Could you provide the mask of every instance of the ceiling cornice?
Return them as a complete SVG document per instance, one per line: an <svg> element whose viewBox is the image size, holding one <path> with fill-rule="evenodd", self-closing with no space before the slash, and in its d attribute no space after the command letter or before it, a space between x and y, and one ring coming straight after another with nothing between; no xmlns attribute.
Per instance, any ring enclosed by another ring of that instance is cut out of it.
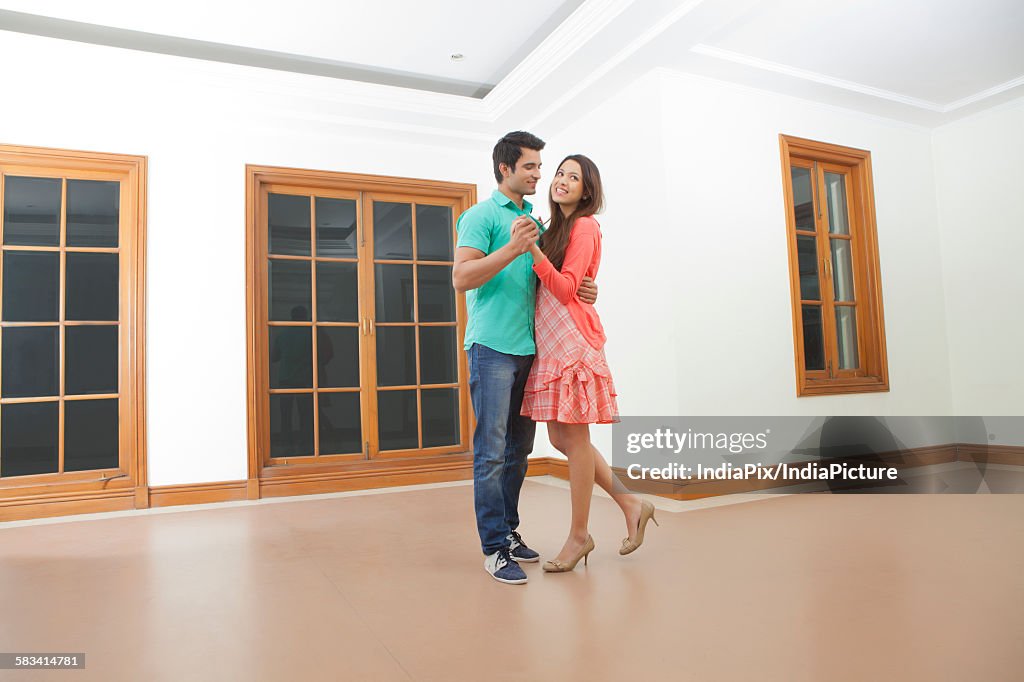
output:
<svg viewBox="0 0 1024 682"><path fill-rule="evenodd" d="M766 60L704 44L699 44L691 48L692 52L734 63L811 82L817 83L903 104L931 112L942 114L949 113L966 106L1024 85L1024 76L1010 80L953 102L943 104L909 96L860 83L833 77L820 73Z"/></svg>

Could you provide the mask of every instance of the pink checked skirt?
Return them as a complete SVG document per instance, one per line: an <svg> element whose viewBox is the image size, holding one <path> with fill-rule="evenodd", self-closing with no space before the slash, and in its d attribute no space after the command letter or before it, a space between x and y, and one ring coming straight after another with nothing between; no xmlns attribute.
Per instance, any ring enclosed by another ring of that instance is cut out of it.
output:
<svg viewBox="0 0 1024 682"><path fill-rule="evenodd" d="M594 349L578 330L566 306L562 305L544 286L538 285L535 327L537 353L526 385L521 414L539 422L555 421L563 423L610 423L619 421L615 389L603 350Z"/></svg>

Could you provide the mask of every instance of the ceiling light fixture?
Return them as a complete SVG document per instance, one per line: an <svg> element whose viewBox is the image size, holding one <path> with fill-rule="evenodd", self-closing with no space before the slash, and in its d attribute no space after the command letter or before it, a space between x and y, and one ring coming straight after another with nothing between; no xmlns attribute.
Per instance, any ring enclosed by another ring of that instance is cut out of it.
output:
<svg viewBox="0 0 1024 682"><path fill-rule="evenodd" d="M451 60L456 62L464 60L465 56L461 53L454 53L450 55Z"/></svg>

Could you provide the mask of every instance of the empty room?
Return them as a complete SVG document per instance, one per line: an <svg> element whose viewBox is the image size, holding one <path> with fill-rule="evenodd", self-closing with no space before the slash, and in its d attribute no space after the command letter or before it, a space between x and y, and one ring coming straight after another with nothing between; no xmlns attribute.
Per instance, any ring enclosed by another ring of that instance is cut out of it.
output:
<svg viewBox="0 0 1024 682"><path fill-rule="evenodd" d="M1024 321L1024 5L1016 0L524 0L518 3L185 0L163 5L122 0L0 0L0 615L0 680L527 680L1012 681L1024 667Z"/></svg>

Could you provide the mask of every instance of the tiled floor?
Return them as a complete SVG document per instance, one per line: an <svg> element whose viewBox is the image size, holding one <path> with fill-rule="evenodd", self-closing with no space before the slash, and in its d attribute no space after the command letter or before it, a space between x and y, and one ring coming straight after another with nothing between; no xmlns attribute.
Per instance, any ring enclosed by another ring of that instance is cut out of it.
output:
<svg viewBox="0 0 1024 682"><path fill-rule="evenodd" d="M616 554L625 527L609 499L594 500L592 530L597 546L589 566L563 575L543 575L538 564L524 565L531 581L525 586L500 585L483 572L472 512L472 487L460 485L399 492L0 528L0 651L86 652L85 671L0 671L2 680L541 680L1021 680L1024 657L1024 495L772 495L755 502L674 513L663 507L644 547L628 558ZM568 521L568 496L564 489L529 479L522 500L524 537L544 554L558 551Z"/></svg>

